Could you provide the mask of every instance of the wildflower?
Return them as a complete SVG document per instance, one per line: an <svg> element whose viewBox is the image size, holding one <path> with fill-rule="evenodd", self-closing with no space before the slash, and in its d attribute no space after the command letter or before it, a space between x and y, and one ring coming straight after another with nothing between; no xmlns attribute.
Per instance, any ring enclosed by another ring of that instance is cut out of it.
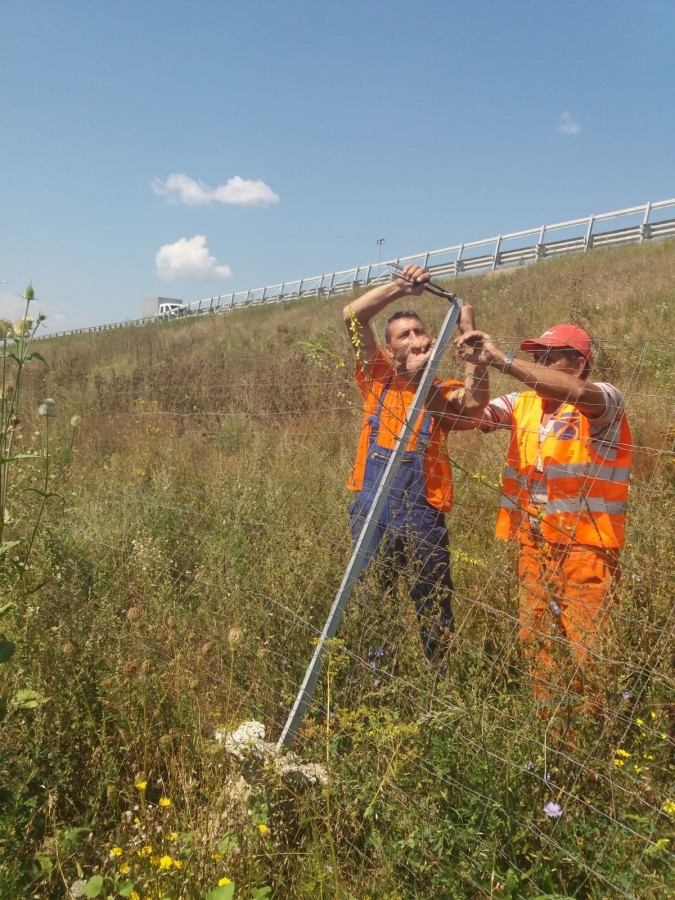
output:
<svg viewBox="0 0 675 900"><path fill-rule="evenodd" d="M139 857L146 857L151 855L153 849L151 845L147 845L136 851Z"/></svg>
<svg viewBox="0 0 675 900"><path fill-rule="evenodd" d="M83 879L78 879L70 885L70 892L73 898L79 898L84 896L84 891L87 885L87 881Z"/></svg>
<svg viewBox="0 0 675 900"><path fill-rule="evenodd" d="M668 740L668 736L667 734L662 732L659 736L664 740Z"/></svg>
<svg viewBox="0 0 675 900"><path fill-rule="evenodd" d="M57 417L58 413L56 401L51 398L47 398L40 403L38 407L38 415L44 417Z"/></svg>
<svg viewBox="0 0 675 900"><path fill-rule="evenodd" d="M643 719L638 717L635 721L638 726L642 726L644 724L644 720Z"/></svg>
<svg viewBox="0 0 675 900"><path fill-rule="evenodd" d="M161 797L159 800L159 806L162 807L170 807L172 803L171 799L167 797Z"/></svg>
<svg viewBox="0 0 675 900"><path fill-rule="evenodd" d="M167 870L171 868L173 861L171 856L165 855L160 858L158 864L160 869Z"/></svg>
<svg viewBox="0 0 675 900"><path fill-rule="evenodd" d="M81 417L78 415L72 415L70 423L71 427L75 428L79 425L81 421Z"/></svg>
<svg viewBox="0 0 675 900"><path fill-rule="evenodd" d="M635 763L633 767L635 772L635 773L639 775L642 771L642 767L636 764Z"/></svg>
<svg viewBox="0 0 675 900"><path fill-rule="evenodd" d="M119 873L123 875L128 873L130 871L130 867L128 863L121 863L119 867Z"/></svg>
<svg viewBox="0 0 675 900"><path fill-rule="evenodd" d="M181 869L183 865L182 861L175 859L172 862L173 867L177 869Z"/></svg>
<svg viewBox="0 0 675 900"><path fill-rule="evenodd" d="M110 852L112 857L118 857L122 855L123 853L122 848L115 846L113 847L112 847Z"/></svg>
<svg viewBox="0 0 675 900"><path fill-rule="evenodd" d="M257 827L260 834L264 835L268 833L269 829L267 825L263 823L259 823Z"/></svg>
<svg viewBox="0 0 675 900"><path fill-rule="evenodd" d="M231 879L230 879L226 877L221 877L218 882L218 886L224 886L232 883Z"/></svg>
<svg viewBox="0 0 675 900"><path fill-rule="evenodd" d="M626 751L622 748L618 748L615 752L615 755L623 758L626 759L630 758L632 754Z"/></svg>
<svg viewBox="0 0 675 900"><path fill-rule="evenodd" d="M534 767L534 764L532 760L528 760L525 765L525 770L529 772L533 771Z"/></svg>
<svg viewBox="0 0 675 900"><path fill-rule="evenodd" d="M172 842L176 841L178 837L178 833L176 832L172 832L168 835L168 839Z"/></svg>
<svg viewBox="0 0 675 900"><path fill-rule="evenodd" d="M557 601L552 600L549 605L550 610L554 616L559 617L561 614L561 610L560 606L555 602Z"/></svg>
<svg viewBox="0 0 675 900"><path fill-rule="evenodd" d="M369 652L369 658L374 658L376 659L384 657L384 650L382 646L379 645Z"/></svg>
<svg viewBox="0 0 675 900"><path fill-rule="evenodd" d="M628 700L632 699L632 693L628 691L623 691L622 690L621 695L624 700Z"/></svg>
<svg viewBox="0 0 675 900"><path fill-rule="evenodd" d="M549 817L555 819L559 818L562 814L562 807L558 803L553 801L549 801L543 808L544 813Z"/></svg>
<svg viewBox="0 0 675 900"><path fill-rule="evenodd" d="M614 758L613 763L615 767L622 767L625 765L625 761L622 759L618 758Z"/></svg>
<svg viewBox="0 0 675 900"><path fill-rule="evenodd" d="M662 807L663 811L668 815L675 818L675 801L671 800L666 800Z"/></svg>
<svg viewBox="0 0 675 900"><path fill-rule="evenodd" d="M134 890L132 890L130 894L130 900L140 900L140 895Z"/></svg>
<svg viewBox="0 0 675 900"><path fill-rule="evenodd" d="M243 636L242 631L238 628L231 628L228 633L227 639L229 645L231 649L234 649L237 645L241 643Z"/></svg>
<svg viewBox="0 0 675 900"><path fill-rule="evenodd" d="M28 317L17 320L14 327L14 332L17 337L26 337L28 336L33 325L33 319Z"/></svg>
<svg viewBox="0 0 675 900"><path fill-rule="evenodd" d="M218 853L214 853L213 855L212 853L212 859L217 862L222 860L222 854Z"/></svg>
<svg viewBox="0 0 675 900"><path fill-rule="evenodd" d="M136 781L135 786L140 792L144 792L146 790L147 786L147 781L143 780L141 780L137 782Z"/></svg>
<svg viewBox="0 0 675 900"><path fill-rule="evenodd" d="M653 719L655 719L657 718L657 714L655 711L651 711L650 713L650 717Z"/></svg>

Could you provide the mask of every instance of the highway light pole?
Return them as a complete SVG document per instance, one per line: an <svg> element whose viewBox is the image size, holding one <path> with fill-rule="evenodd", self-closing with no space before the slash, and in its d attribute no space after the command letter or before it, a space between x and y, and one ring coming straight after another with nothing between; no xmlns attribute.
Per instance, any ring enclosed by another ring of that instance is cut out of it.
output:
<svg viewBox="0 0 675 900"><path fill-rule="evenodd" d="M378 281L381 276L381 249L386 239L380 238L376 242L378 249Z"/></svg>

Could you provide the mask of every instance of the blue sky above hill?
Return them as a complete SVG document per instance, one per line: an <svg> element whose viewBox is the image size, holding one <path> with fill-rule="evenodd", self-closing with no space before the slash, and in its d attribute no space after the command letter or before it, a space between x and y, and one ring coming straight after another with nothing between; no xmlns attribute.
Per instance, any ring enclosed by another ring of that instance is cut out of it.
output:
<svg viewBox="0 0 675 900"><path fill-rule="evenodd" d="M383 259L674 197L675 4L669 1L597 0L586 2L381 0L326 3L306 0L219 2L48 0L4 0L0 4L1 221L0 316L18 314L18 292L32 279L50 331L139 317L143 297L162 295L191 301L376 261L381 237Z"/></svg>

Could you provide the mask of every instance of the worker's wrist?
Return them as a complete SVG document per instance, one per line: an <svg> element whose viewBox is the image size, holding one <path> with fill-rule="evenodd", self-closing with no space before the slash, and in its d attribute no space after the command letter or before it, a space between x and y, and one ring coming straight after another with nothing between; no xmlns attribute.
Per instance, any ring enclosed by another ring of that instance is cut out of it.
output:
<svg viewBox="0 0 675 900"><path fill-rule="evenodd" d="M506 353L500 351L493 358L491 365L501 371L502 373L507 374L510 370L515 358L515 353L510 351Z"/></svg>

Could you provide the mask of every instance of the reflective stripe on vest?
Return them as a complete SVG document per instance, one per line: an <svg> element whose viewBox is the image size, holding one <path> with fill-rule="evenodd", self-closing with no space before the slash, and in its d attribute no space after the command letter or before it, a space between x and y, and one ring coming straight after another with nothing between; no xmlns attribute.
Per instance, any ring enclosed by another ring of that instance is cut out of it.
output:
<svg viewBox="0 0 675 900"><path fill-rule="evenodd" d="M632 438L625 414L621 417L619 441L610 459L601 446L598 453L590 437L590 421L571 404L562 404L555 414L552 427L540 444L540 427L543 411L542 400L533 390L520 393L514 403L511 439L503 475L503 490L497 524L497 537L511 540L525 540L529 527L529 515L536 514L540 520L542 536L549 542L575 542L592 546L619 547L623 545L630 470ZM533 506L530 490L533 481L546 482L547 500L545 507Z"/></svg>

